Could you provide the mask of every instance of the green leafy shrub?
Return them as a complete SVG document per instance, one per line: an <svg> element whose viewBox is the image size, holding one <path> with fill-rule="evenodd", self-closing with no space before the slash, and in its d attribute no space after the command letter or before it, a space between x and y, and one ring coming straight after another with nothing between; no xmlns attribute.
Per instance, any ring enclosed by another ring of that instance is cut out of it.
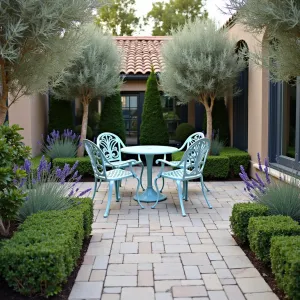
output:
<svg viewBox="0 0 300 300"><path fill-rule="evenodd" d="M142 116L142 121L140 129L140 143L143 145L169 145L169 138L167 126L163 116L160 94L158 86L156 77L153 66L151 72L147 81L147 90L146 90Z"/></svg>
<svg viewBox="0 0 300 300"><path fill-rule="evenodd" d="M249 221L248 230L248 235L250 247L257 257L264 262L268 263L270 260L270 256L271 238L275 236L289 236L300 235L300 227L298 223L291 218L286 216L264 216L262 217L251 217Z"/></svg>
<svg viewBox="0 0 300 300"><path fill-rule="evenodd" d="M181 141L179 142L184 142L189 136L195 132L195 128L191 125L187 123L181 123L176 129L176 135L175 133L176 140Z"/></svg>
<svg viewBox="0 0 300 300"><path fill-rule="evenodd" d="M72 103L71 101L61 100L56 99L53 95L50 95L49 114L49 118L48 131L49 133L53 131L53 130L57 130L62 133L64 129L68 128L72 128L74 127L73 120Z"/></svg>
<svg viewBox="0 0 300 300"><path fill-rule="evenodd" d="M209 178L228 178L230 174L238 175L240 173L236 173L241 164L247 171L249 167L250 158L249 154L245 152L235 148L231 148L225 147L221 152L219 157L213 156L208 156L206 164L204 171L204 175ZM177 152L172 155L172 160L180 161L182 157L184 152ZM212 169L215 165L219 171L215 174L213 169ZM216 166L217 160L223 165ZM209 162L211 160L211 168ZM236 167L238 163L238 168ZM227 163L228 160L228 165Z"/></svg>
<svg viewBox="0 0 300 300"><path fill-rule="evenodd" d="M294 237L273 237L271 241L271 248L270 252L272 271L274 274L279 288L283 290L289 299L298 300L300 299L300 236Z"/></svg>
<svg viewBox="0 0 300 300"><path fill-rule="evenodd" d="M221 155L228 157L230 161L230 170L232 174L234 177L238 177L240 172L240 166L243 166L246 172L248 171L250 165L250 161L251 157L250 156L247 152L237 149L237 148L226 147L221 151Z"/></svg>
<svg viewBox="0 0 300 300"><path fill-rule="evenodd" d="M72 167L78 160L77 170L80 175L85 176L90 175L94 175L94 174L90 160L88 156L84 156L86 157L68 158L57 158L53 160L53 167L55 168L60 167L58 168L63 168L65 164L69 164Z"/></svg>
<svg viewBox="0 0 300 300"><path fill-rule="evenodd" d="M87 236L91 226L91 222L90 214L92 206L92 200L82 199L76 208L63 211L51 211L38 213L31 216L21 225L19 229L10 240L3 242L0 252L0 272L9 285L22 294L31 296L38 294L45 296L51 296L61 292L61 286L67 279L74 268L79 257L82 246L84 235Z"/></svg>
<svg viewBox="0 0 300 300"><path fill-rule="evenodd" d="M99 126L99 133L108 132L116 134L117 136L121 138L124 143L126 141L125 128L124 120L123 116L122 107L121 97L120 93L118 93L114 95L105 99L101 115Z"/></svg>
<svg viewBox="0 0 300 300"><path fill-rule="evenodd" d="M93 132L90 126L87 126L87 138L91 140L93 139ZM77 125L74 129L74 132L79 135L81 134L81 125Z"/></svg>
<svg viewBox="0 0 300 300"><path fill-rule="evenodd" d="M230 218L231 226L231 228L234 234L239 240L242 243L247 243L248 241L248 227L249 219L252 217L264 216L268 215L268 209L266 206L255 203L236 203L233 207L232 214Z"/></svg>
<svg viewBox="0 0 300 300"><path fill-rule="evenodd" d="M22 142L23 138L18 132L23 129L16 125L9 126L6 124L0 126L0 235L9 236L9 232L11 221L15 220L18 210L24 201L26 196L24 192L18 189L15 183L15 180L20 180L26 176L25 172L14 167L16 165L23 164L25 159L29 157L30 153L30 148L25 146Z"/></svg>

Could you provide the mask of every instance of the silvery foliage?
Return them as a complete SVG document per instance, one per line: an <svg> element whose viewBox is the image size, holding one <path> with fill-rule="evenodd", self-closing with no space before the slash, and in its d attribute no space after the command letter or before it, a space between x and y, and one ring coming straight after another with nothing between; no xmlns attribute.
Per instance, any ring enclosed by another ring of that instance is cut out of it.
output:
<svg viewBox="0 0 300 300"><path fill-rule="evenodd" d="M90 101L94 98L101 96L109 96L117 92L121 83L120 77L121 55L112 37L103 33L100 29L91 24L82 30L86 38L86 44L80 56L74 60L71 66L65 70L59 77L53 91L56 96L62 99L70 100L77 97L81 99L86 98Z"/></svg>
<svg viewBox="0 0 300 300"><path fill-rule="evenodd" d="M6 78L1 78L8 83L9 91L15 93L15 97L21 96L19 94L38 92L46 92L48 88L49 79L55 76L68 66L71 60L78 56L83 46L80 42L83 38L82 34L79 30L80 26L92 20L94 16L92 14L94 7L104 4L96 0L54 0L50 1L30 0L0 0L0 60L2 68L6 70Z"/></svg>
<svg viewBox="0 0 300 300"><path fill-rule="evenodd" d="M210 20L197 20L194 22L189 22L179 29L172 32L172 39L163 48L164 67L161 76L161 81L165 92L170 96L175 96L179 98L179 103L184 104L188 102L192 99L196 99L201 102L201 98L206 97L206 98L223 96L236 82L240 73L245 67L245 61L240 52L236 52L236 42L228 38L226 30L219 30L214 22Z"/></svg>
<svg viewBox="0 0 300 300"><path fill-rule="evenodd" d="M252 55L256 62L270 69L271 78L275 81L289 81L291 77L295 77L299 75L300 61L300 42L299 38L300 28L300 0L227 0L224 10L231 13L237 12L236 20L244 25L247 30L256 34L260 33L264 34L264 39L261 46L265 49L264 53L268 53L267 57L263 57L262 53L254 53Z"/></svg>

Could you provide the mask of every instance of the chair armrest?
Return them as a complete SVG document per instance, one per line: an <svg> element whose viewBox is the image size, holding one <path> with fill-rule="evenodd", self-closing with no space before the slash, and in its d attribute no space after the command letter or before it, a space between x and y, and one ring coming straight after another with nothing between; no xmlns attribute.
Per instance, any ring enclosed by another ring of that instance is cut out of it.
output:
<svg viewBox="0 0 300 300"><path fill-rule="evenodd" d="M176 167L180 165L181 161L179 162L177 162L179 163L175 165L168 161L163 159L158 159L157 161L156 159L156 164L161 163L161 164L165 164L173 167Z"/></svg>
<svg viewBox="0 0 300 300"><path fill-rule="evenodd" d="M122 163L118 164L118 167L121 167L126 165L133 166L131 165L137 161L133 159L129 159L131 160L122 161Z"/></svg>

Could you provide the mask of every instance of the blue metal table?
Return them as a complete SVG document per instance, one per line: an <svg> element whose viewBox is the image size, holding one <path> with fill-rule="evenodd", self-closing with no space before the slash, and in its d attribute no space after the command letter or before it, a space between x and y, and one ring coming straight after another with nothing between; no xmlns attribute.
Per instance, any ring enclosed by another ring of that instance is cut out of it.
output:
<svg viewBox="0 0 300 300"><path fill-rule="evenodd" d="M153 160L155 155L161 155L174 153L178 151L177 147L163 146L148 145L146 146L131 146L122 148L121 151L123 153L128 154L145 155L147 166L147 187L145 191L139 194L139 200L142 202L155 202L157 199L157 192L153 189L152 180L152 176ZM167 197L160 193L159 197L159 201L165 200ZM137 199L134 197L135 201Z"/></svg>

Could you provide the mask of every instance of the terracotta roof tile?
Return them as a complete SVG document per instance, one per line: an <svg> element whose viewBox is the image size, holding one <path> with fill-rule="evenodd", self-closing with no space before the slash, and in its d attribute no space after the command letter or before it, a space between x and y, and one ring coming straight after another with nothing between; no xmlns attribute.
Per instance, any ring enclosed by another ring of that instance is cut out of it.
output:
<svg viewBox="0 0 300 300"><path fill-rule="evenodd" d="M121 73L126 74L146 74L150 73L151 65L153 65L156 72L161 72L163 60L161 56L161 46L172 37L160 36L134 37L130 36L124 37L114 37L117 43L119 49L122 51L123 55Z"/></svg>

